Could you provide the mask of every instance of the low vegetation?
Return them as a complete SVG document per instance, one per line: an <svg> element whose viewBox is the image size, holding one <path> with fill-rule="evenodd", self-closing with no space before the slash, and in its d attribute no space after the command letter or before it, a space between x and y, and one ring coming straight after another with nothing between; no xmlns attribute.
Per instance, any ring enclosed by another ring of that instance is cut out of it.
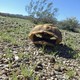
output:
<svg viewBox="0 0 80 80"><path fill-rule="evenodd" d="M44 68L40 62L39 64L39 61L42 61L44 58L44 61L42 63L47 64L46 62L52 57L46 57L46 55L53 56L51 55L56 56L57 56L67 59L67 58L69 59L73 59L75 60L80 58L80 33L69 32L69 31L64 30L60 29L62 33L63 37L63 40L61 44L59 45L55 45L55 47L49 47L43 46L39 48L35 47L28 38L28 34L32 28L33 28L35 24L30 22L29 20L22 19L16 18L4 17L0 16L0 79L4 77L4 78L7 78L11 80L40 80L42 79L41 75L42 77L42 71L40 71ZM72 73L75 71L70 70L70 72L69 69L66 71L66 73L69 77L76 76ZM38 66L37 65L41 67L39 68L35 67ZM8 75L5 77L4 76L4 75ZM55 62L54 59L53 62ZM4 72L1 71L5 70L4 71ZM43 59L41 60L39 59ZM62 63L61 65L63 65ZM51 67L50 65L49 67ZM36 71L34 70L38 70ZM45 60L45 63L44 62ZM51 64L52 66L52 63ZM6 65L3 65L4 64ZM39 73L38 71L39 70Z"/></svg>
<svg viewBox="0 0 80 80"><path fill-rule="evenodd" d="M58 25L59 28L70 31L75 32L79 32L78 28L79 30L80 28L80 24L78 20L77 21L76 17L70 17L72 18L68 18L64 20L59 22Z"/></svg>

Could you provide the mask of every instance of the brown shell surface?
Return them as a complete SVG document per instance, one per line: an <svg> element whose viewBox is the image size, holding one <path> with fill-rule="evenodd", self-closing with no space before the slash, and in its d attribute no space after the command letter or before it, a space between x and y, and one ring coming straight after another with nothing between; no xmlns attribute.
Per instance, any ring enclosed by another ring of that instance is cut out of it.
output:
<svg viewBox="0 0 80 80"><path fill-rule="evenodd" d="M59 44L62 40L62 35L59 29L52 24L44 24L42 25L36 25L29 34L29 39L31 39L34 44L44 44L48 45ZM42 37L43 38L39 40L39 38L34 36L37 34L40 34ZM49 39L52 37L55 37L55 43L53 39L53 41ZM43 39L43 40L42 41L42 39Z"/></svg>

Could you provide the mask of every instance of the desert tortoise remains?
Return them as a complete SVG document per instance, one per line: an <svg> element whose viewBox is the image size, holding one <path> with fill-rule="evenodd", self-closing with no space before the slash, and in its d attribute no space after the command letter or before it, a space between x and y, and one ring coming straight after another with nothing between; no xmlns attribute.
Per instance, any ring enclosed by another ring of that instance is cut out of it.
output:
<svg viewBox="0 0 80 80"><path fill-rule="evenodd" d="M34 44L48 45L59 44L62 40L62 35L59 29L52 24L45 24L41 25L36 25L29 34L29 39L31 39Z"/></svg>

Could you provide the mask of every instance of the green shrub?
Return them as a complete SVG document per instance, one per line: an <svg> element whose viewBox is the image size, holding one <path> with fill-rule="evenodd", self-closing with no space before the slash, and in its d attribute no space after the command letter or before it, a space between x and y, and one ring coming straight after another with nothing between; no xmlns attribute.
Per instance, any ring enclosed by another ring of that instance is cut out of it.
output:
<svg viewBox="0 0 80 80"><path fill-rule="evenodd" d="M78 28L79 24L78 20L74 17L70 18L68 18L65 20L59 22L58 27L65 30L76 32L77 28Z"/></svg>

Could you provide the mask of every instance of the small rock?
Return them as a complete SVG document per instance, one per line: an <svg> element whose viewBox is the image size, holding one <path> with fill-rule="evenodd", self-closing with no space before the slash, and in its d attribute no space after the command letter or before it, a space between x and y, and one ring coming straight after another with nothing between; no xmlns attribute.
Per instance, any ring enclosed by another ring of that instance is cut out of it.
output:
<svg viewBox="0 0 80 80"><path fill-rule="evenodd" d="M17 54L17 51L13 51L13 54Z"/></svg>
<svg viewBox="0 0 80 80"><path fill-rule="evenodd" d="M61 71L62 71L66 72L67 70L68 69L64 67L60 67Z"/></svg>
<svg viewBox="0 0 80 80"><path fill-rule="evenodd" d="M60 70L60 66L58 64L54 64L54 69L58 71Z"/></svg>
<svg viewBox="0 0 80 80"><path fill-rule="evenodd" d="M20 64L17 63L13 65L12 68L20 67Z"/></svg>
<svg viewBox="0 0 80 80"><path fill-rule="evenodd" d="M55 63L55 59L53 57L50 59L50 63Z"/></svg>
<svg viewBox="0 0 80 80"><path fill-rule="evenodd" d="M19 75L17 76L18 80L23 80L24 75L23 77L23 75Z"/></svg>
<svg viewBox="0 0 80 80"><path fill-rule="evenodd" d="M15 60L16 61L20 58L16 55L14 56Z"/></svg>
<svg viewBox="0 0 80 80"><path fill-rule="evenodd" d="M35 66L35 71L38 71L43 69L43 67L42 63L38 63L36 67Z"/></svg>

